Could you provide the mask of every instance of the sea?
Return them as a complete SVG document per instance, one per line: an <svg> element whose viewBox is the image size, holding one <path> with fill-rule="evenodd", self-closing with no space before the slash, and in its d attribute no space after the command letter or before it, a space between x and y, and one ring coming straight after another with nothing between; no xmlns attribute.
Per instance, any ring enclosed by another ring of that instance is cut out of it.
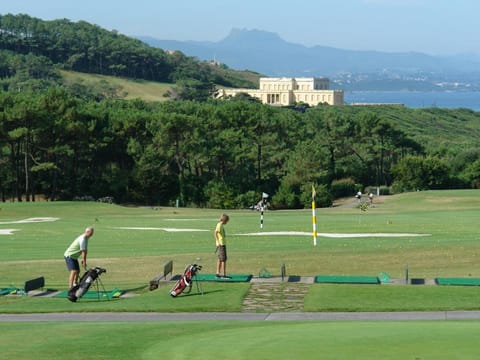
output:
<svg viewBox="0 0 480 360"><path fill-rule="evenodd" d="M457 91L433 92L411 91L345 91L344 96L344 100L346 104L400 104L410 108L442 108L453 109L464 108L476 111L480 111L480 91Z"/></svg>

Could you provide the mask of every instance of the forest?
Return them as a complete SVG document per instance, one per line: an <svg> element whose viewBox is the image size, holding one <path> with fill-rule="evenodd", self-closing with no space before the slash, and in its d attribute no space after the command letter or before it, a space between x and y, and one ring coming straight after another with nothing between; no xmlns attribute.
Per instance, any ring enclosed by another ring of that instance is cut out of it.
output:
<svg viewBox="0 0 480 360"><path fill-rule="evenodd" d="M64 20L47 22L24 15L0 15L0 194L2 201L79 200L113 201L124 204L172 205L220 208L244 208L256 203L263 192L269 193L272 208L302 208L310 205L312 184L316 187L318 206L331 206L334 199L377 188L384 194L428 189L475 188L480 187L480 113L465 109L411 109L401 106L330 106L281 108L264 105L245 95L219 101L212 97L218 85L241 86L251 80L224 67L220 73L213 67L177 52L171 54L147 46L140 42L84 22L74 23ZM107 84L102 88L90 88L77 84L64 84L59 69L145 79L172 83L171 97L159 102L123 99Z"/></svg>

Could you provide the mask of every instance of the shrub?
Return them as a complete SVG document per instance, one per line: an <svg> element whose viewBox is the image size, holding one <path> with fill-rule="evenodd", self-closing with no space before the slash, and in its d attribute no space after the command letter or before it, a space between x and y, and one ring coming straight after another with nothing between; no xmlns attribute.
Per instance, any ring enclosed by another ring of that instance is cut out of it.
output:
<svg viewBox="0 0 480 360"><path fill-rule="evenodd" d="M260 199L261 199L261 195L258 193L252 190L249 191L243 194L238 195L235 199L235 203L237 208L249 208L253 205L257 204Z"/></svg>
<svg viewBox="0 0 480 360"><path fill-rule="evenodd" d="M351 178L343 178L345 179L341 179L335 180L333 181L331 187L331 194L333 198L349 197L354 195L358 190L356 190L355 181Z"/></svg>
<svg viewBox="0 0 480 360"><path fill-rule="evenodd" d="M331 193L328 189L326 185L317 185L316 188L315 202L316 207L330 207L333 203L333 199ZM312 196L311 191L312 190L310 185L303 185L302 188L301 200L305 208L311 207Z"/></svg>
<svg viewBox="0 0 480 360"><path fill-rule="evenodd" d="M232 189L228 187L226 183L222 181L212 180L206 185L205 190L205 194L207 198L207 208L227 209L235 208L235 203Z"/></svg>
<svg viewBox="0 0 480 360"><path fill-rule="evenodd" d="M386 186L381 186L379 189L379 194L382 195L390 195L394 192L392 192L390 187Z"/></svg>
<svg viewBox="0 0 480 360"><path fill-rule="evenodd" d="M282 183L279 187L278 191L272 198L272 203L271 201L272 208L279 209L293 209L301 207L300 202L298 196L292 188L291 186Z"/></svg>

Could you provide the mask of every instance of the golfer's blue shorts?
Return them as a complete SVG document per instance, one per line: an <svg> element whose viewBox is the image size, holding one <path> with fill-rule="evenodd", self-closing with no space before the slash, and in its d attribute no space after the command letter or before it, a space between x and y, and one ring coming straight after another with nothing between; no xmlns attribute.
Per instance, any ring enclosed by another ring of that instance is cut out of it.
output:
<svg viewBox="0 0 480 360"><path fill-rule="evenodd" d="M79 263L78 260L70 257L64 257L66 262L67 268L70 271L74 270L79 271L80 269Z"/></svg>

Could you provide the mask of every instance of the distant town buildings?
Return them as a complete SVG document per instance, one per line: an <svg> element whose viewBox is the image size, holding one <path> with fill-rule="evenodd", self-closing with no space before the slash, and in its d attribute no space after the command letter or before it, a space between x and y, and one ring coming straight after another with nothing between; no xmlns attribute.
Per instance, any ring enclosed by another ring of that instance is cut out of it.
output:
<svg viewBox="0 0 480 360"><path fill-rule="evenodd" d="M316 106L320 104L339 105L344 105L344 95L343 90L329 90L329 79L312 77L304 78L265 78L259 79L259 89L219 89L217 96L218 98L233 96L240 93L246 93L255 98L259 99L262 103L271 105L288 106L297 103L305 103L311 106Z"/></svg>

